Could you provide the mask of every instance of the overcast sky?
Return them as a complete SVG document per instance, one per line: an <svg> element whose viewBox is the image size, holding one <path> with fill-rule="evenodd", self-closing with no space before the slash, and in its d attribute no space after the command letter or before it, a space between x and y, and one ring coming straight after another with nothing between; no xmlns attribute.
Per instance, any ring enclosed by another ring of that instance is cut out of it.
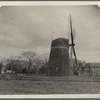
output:
<svg viewBox="0 0 100 100"><path fill-rule="evenodd" d="M9 6L5 7L5 6L0 8L0 56L6 56L19 55L22 51L27 50L31 50L35 51L40 54L42 53L49 52L50 52L51 33L54 32L53 40L59 37L61 37L68 38L69 28L69 16L70 12L72 16L72 21L76 31L76 38L75 40L76 46L75 46L78 59L83 60L87 62L100 62L100 9L98 6L94 6L88 5L90 6L22 6L24 7L20 6Z"/></svg>

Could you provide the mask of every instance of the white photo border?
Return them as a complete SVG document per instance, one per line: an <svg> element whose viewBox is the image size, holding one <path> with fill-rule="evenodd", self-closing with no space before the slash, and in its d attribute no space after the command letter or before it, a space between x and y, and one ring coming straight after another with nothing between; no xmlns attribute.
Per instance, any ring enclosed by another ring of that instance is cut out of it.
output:
<svg viewBox="0 0 100 100"><path fill-rule="evenodd" d="M69 5L98 5L100 8L100 1L0 1L0 7L5 6L41 6L39 5L44 6L48 6L46 5L50 6L53 6L58 5L56 6ZM92 98L93 100L98 99L100 98L100 94L58 94L50 95L52 94L46 95L40 94L42 95L0 95L0 100L1 98L3 99L7 99L9 100L9 98L11 99L15 98L16 99L21 99L25 98L30 99L34 98L32 99L38 99L36 100L40 99L44 99L42 98L49 99L53 99L51 98L56 99L66 99L64 98L68 99L71 98L69 99L74 99L74 98L78 99L83 98L83 99L87 98L88 99Z"/></svg>

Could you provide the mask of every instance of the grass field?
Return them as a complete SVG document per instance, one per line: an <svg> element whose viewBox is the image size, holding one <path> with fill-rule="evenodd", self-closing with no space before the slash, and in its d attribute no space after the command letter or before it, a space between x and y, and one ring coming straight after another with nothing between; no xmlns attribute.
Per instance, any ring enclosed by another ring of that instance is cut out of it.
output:
<svg viewBox="0 0 100 100"><path fill-rule="evenodd" d="M88 94L93 93L97 94L100 93L100 82L75 82L59 81L61 82L55 81L37 81L21 80L0 80L0 94L10 94L8 95L13 94L78 94L76 93L81 94Z"/></svg>

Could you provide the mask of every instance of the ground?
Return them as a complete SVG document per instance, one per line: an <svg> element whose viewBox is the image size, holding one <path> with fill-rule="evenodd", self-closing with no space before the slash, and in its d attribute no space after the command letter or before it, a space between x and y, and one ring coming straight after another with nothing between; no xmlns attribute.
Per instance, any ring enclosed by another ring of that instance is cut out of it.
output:
<svg viewBox="0 0 100 100"><path fill-rule="evenodd" d="M24 80L0 80L0 94L9 94L7 95L14 94L89 94L93 93L98 94L100 93L100 82L76 82L60 81L40 81Z"/></svg>

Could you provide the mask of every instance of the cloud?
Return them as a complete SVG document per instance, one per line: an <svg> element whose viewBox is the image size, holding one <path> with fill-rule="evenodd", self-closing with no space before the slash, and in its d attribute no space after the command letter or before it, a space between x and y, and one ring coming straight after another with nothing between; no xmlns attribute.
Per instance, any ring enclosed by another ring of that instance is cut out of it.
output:
<svg viewBox="0 0 100 100"><path fill-rule="evenodd" d="M100 38L99 40L100 34L100 27L99 29L100 23L100 10L98 6L94 6L90 5L91 6L86 5L88 6L8 6L10 7L5 6L0 8L0 46L2 49L0 54L3 55L8 54L4 52L8 51L6 50L10 51L10 54L7 55L9 55L14 54L14 51L17 54L23 50L31 49L36 51L39 53L48 52L50 51L51 33L54 32L55 32L53 38L54 39L61 37L68 38L69 28L69 13L71 13L72 17L72 21L74 25L76 32L76 49L77 55L79 59L86 58L83 54L87 55L89 54L92 61L94 60L91 54L95 54L97 57L100 52ZM88 58L87 60L89 61L90 59ZM99 62L99 58L98 56L98 60ZM96 51L97 53L97 54L95 53Z"/></svg>

